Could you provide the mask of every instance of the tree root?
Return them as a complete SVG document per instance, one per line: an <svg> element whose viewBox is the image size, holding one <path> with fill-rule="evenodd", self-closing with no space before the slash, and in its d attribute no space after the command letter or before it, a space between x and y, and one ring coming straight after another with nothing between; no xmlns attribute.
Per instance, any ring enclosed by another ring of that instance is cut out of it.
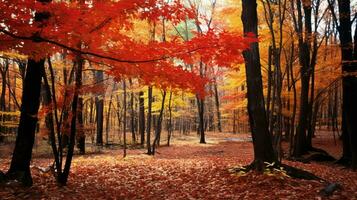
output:
<svg viewBox="0 0 357 200"><path fill-rule="evenodd" d="M317 176L310 172L294 167L284 164L280 164L280 167L282 167L290 177L296 178L300 179L311 180L326 181L320 177Z"/></svg>
<svg viewBox="0 0 357 200"><path fill-rule="evenodd" d="M322 149L312 147L310 150L312 152L316 154L312 154L311 159L311 160L316 161L335 161L337 160L326 151Z"/></svg>
<svg viewBox="0 0 357 200"><path fill-rule="evenodd" d="M319 177L312 173L295 167L280 163L279 164L271 163L273 164L258 162L260 161L255 161L249 165L232 169L229 171L236 173L242 173L240 172L246 173L250 171L257 171L261 172L272 171L279 171L292 178L308 180L314 180L327 183L327 186L320 190L319 195L327 197L331 195L337 190L342 189L342 186L338 183L330 183L326 180L320 177Z"/></svg>
<svg viewBox="0 0 357 200"><path fill-rule="evenodd" d="M246 173L250 171L256 171L260 172L269 171L279 171L283 172L290 177L299 179L312 180L322 181L326 182L325 180L317 176L310 172L294 167L284 164L279 163L281 164L271 163L273 164L266 163L262 163L258 161L255 161L249 165L242 167L233 169L230 171L237 173L242 172Z"/></svg>
<svg viewBox="0 0 357 200"><path fill-rule="evenodd" d="M331 155L319 152L312 152L314 153L310 153L305 159L307 162L314 161L319 162L323 162L327 161L328 162L333 162L337 160L333 157Z"/></svg>
<svg viewBox="0 0 357 200"><path fill-rule="evenodd" d="M311 161L322 162L333 162L337 160L327 152L324 150L316 148L311 148L306 154L301 157L295 157L289 158L289 160L296 161L304 163L310 163Z"/></svg>

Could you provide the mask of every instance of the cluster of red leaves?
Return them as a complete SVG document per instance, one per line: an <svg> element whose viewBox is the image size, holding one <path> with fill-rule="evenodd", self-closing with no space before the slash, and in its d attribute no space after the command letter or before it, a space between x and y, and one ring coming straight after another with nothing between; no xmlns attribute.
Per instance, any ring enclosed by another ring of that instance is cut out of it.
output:
<svg viewBox="0 0 357 200"><path fill-rule="evenodd" d="M205 34L201 34L189 41L185 42L174 40L166 42L151 42L147 45L138 44L132 41L129 45L133 48L127 49L122 49L121 55L127 60L136 60L140 63L121 63L111 62L111 66L115 66L107 72L119 78L122 76L138 77L146 84L152 84L159 87L164 88L170 87L187 89L195 92L201 95L205 95L204 86L208 81L197 75L198 73L196 68L186 69L182 65L177 66L178 61L183 61L186 66L191 66L200 62L210 66L224 66L229 67L243 62L242 51L249 48L250 43L257 40L253 37L248 37L244 38L235 33L231 33L225 32L217 33L210 31ZM158 62L140 62L154 59ZM116 47L115 51L119 51Z"/></svg>
<svg viewBox="0 0 357 200"><path fill-rule="evenodd" d="M139 11L155 6L157 1L135 0L107 1L93 1L87 4L80 1L52 1L51 3L45 4L32 0L16 0L6 1L0 3L1 30L6 30L18 36L27 37L32 37L35 33L41 37L70 47L77 48L79 43L85 44L87 49L100 54L94 50L101 49L109 40L125 42L125 36L118 31L124 29L130 29L132 26L131 19L139 14ZM28 40L25 41L12 38L8 35L0 34L3 44L0 50L15 49L24 54L37 58L43 57L63 50L56 45L44 43L39 43ZM34 11L39 13L44 12L50 13L50 18L45 22L33 22Z"/></svg>
<svg viewBox="0 0 357 200"><path fill-rule="evenodd" d="M154 41L146 44L129 37L123 30L132 30L133 19L153 21L158 21L162 18L175 24L188 18L196 18L195 10L185 7L181 1L177 0L167 3L157 0L149 0L93 1L86 3L79 1L53 1L47 5L33 0L14 0L10 1L1 1L0 6L0 31L6 31L21 38L17 38L0 32L1 45L0 50L14 50L37 59L52 55L56 53L67 51L75 57L77 53L72 50L81 50L85 59L112 66L109 73L119 79L125 76L141 78L144 83L164 88L169 87L185 89L197 92L200 96L204 95L204 85L207 80L203 80L195 70L184 70L176 64L183 61L187 66L202 62L210 66L218 65L228 67L243 62L242 51L248 48L250 43L257 40L253 37L241 37L240 34L214 30L210 30L204 34L197 34L191 41L181 41L176 38L163 42ZM50 18L44 22L35 22L33 19L35 11L39 13L44 12L50 13ZM38 36L42 39L31 39L34 35Z"/></svg>
<svg viewBox="0 0 357 200"><path fill-rule="evenodd" d="M123 160L120 151L111 151L104 154L79 157L74 158L73 170L67 187L57 187L50 173L41 173L33 167L32 169L35 185L29 189L5 187L0 189L0 194L3 199L16 199L20 198L39 199L163 199L320 199L319 192L326 184L316 181L310 181L294 179L277 174L272 176L253 173L249 173L243 176L239 176L229 173L228 168L233 166L249 164L253 157L252 146L250 142L222 142L228 138L245 139L248 135L240 136L223 134L209 134L208 144L202 145L192 143L175 140L176 146L159 148L159 153L154 157L145 156L141 150L129 150L130 157ZM349 170L329 164L304 164L292 162L287 163L312 172L331 182L338 182L342 184L343 189L335 192L329 199L356 199L357 175ZM52 161L44 159L35 159L32 165L41 166L48 166ZM9 163L2 161L0 169L4 170Z"/></svg>
<svg viewBox="0 0 357 200"><path fill-rule="evenodd" d="M163 18L171 22L176 25L177 24L187 19L193 19L195 16L195 10L185 7L181 0L174 0L167 2L163 1L159 1L155 4L154 5L153 3L151 7L145 7L147 8L143 9L140 15L142 19L147 19L152 22L156 22Z"/></svg>

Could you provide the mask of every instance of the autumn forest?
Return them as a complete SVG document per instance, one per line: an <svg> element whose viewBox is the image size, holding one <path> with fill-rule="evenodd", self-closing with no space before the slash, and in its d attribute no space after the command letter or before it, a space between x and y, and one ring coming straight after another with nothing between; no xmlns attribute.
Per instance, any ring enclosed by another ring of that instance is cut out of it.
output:
<svg viewBox="0 0 357 200"><path fill-rule="evenodd" d="M0 0L0 199L357 199L357 1L353 0Z"/></svg>

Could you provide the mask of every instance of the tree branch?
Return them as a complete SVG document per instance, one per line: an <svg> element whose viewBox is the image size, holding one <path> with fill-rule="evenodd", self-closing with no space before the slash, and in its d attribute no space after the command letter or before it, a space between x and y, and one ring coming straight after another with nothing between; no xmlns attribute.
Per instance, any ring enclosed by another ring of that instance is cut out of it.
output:
<svg viewBox="0 0 357 200"><path fill-rule="evenodd" d="M123 63L128 63L135 64L144 63L155 62L168 59L172 57L173 56L164 56L157 58L145 60L132 60L120 59L100 54L88 51L81 50L70 46L68 46L59 42L44 38L37 35L33 36L20 36L3 29L0 29L0 32L4 33L4 34L16 39L33 41L34 42L44 42L55 45L64 49L66 49L70 51L84 55L93 56L95 57L113 61ZM183 52L179 52L174 55L180 55L189 53L194 52L201 49L207 48L209 47L197 47L197 48Z"/></svg>

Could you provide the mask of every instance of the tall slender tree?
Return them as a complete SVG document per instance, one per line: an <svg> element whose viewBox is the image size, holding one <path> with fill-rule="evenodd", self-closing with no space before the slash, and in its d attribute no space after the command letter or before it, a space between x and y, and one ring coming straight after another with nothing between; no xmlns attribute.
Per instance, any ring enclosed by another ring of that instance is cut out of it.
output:
<svg viewBox="0 0 357 200"><path fill-rule="evenodd" d="M32 156L32 150L34 142L36 129L38 120L37 116L39 108L40 102L40 97L42 74L43 73L39 73L43 71L45 59L37 59L29 58L27 63L26 74L23 85L24 85L22 96L22 100L20 120L17 136L10 167L7 173L7 179L16 179L20 181L23 185L27 186L31 186L33 182L32 179L30 169L30 164ZM43 26L42 22L43 23L50 18L50 13L44 11L42 12L36 12L34 17L34 21L38 22L39 26ZM36 0L43 3L49 3L51 0ZM32 33L35 35L38 33Z"/></svg>
<svg viewBox="0 0 357 200"><path fill-rule="evenodd" d="M149 86L148 89L148 104L147 121L146 131L147 137L147 154L151 155L152 154L151 143L151 128L152 110L152 98L153 100L152 94L152 90L153 90L152 86Z"/></svg>
<svg viewBox="0 0 357 200"><path fill-rule="evenodd" d="M103 124L104 118L103 120L104 106L104 94L101 94L95 98L96 104L96 118L97 126L96 137L97 135L96 141L97 145L103 145ZM99 71L97 72L96 73L96 80L97 84L103 85L104 76L103 71Z"/></svg>
<svg viewBox="0 0 357 200"><path fill-rule="evenodd" d="M343 77L342 78L342 85L343 89L342 94L343 98L342 107L342 129L343 151L343 155L340 161L344 164L350 164L353 169L357 169L357 125L356 121L357 115L357 75L356 77L357 69L357 63L354 61L357 60L357 38L355 35L355 45L353 45L352 34L351 7L351 0L338 0L339 19L337 19L337 15L335 13L333 3L329 0L328 2L334 19L336 24L338 24L337 30L338 30L340 38L340 42L342 57L341 56Z"/></svg>
<svg viewBox="0 0 357 200"><path fill-rule="evenodd" d="M263 91L260 58L259 47L258 40L250 45L250 49L243 52L245 62L248 102L248 110L250 126L253 140L254 152L254 159L253 166L258 170L263 170L265 161L270 163L278 161L277 160L274 153L268 126L266 115ZM248 34L253 33L258 36L257 4L256 0L242 0L242 14L241 18L243 23L244 34L247 36Z"/></svg>
<svg viewBox="0 0 357 200"><path fill-rule="evenodd" d="M140 140L140 144L143 146L145 142L145 113L144 96L143 98L144 93L145 92L141 91L139 93L139 128Z"/></svg>

